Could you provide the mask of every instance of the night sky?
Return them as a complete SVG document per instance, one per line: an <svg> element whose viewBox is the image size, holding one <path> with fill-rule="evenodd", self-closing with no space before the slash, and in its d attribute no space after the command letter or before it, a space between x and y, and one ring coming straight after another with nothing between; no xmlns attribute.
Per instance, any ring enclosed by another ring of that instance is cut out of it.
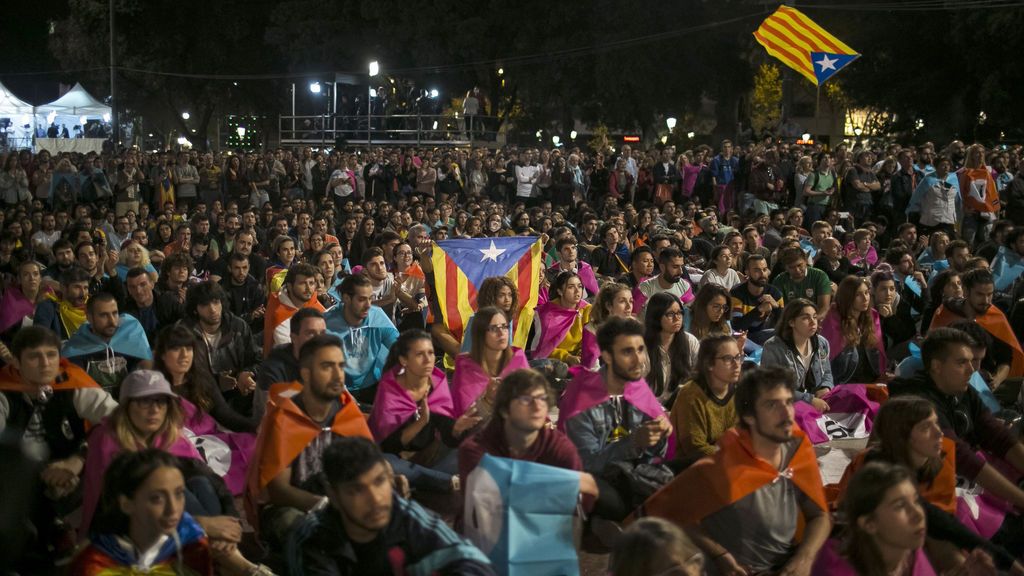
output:
<svg viewBox="0 0 1024 576"><path fill-rule="evenodd" d="M3 32L0 36L0 80L16 95L32 104L46 103L58 97L58 83L61 79L59 74L51 74L24 76L15 74L21 72L49 71L58 69L59 65L47 49L49 21L64 18L68 9L68 0L32 0L25 2L5 2L3 13Z"/></svg>

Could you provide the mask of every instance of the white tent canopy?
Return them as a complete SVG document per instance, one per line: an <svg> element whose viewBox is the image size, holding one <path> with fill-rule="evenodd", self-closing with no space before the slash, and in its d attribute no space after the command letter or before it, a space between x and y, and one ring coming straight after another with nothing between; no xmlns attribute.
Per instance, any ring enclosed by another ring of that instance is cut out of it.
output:
<svg viewBox="0 0 1024 576"><path fill-rule="evenodd" d="M33 112L33 106L17 97L0 82L0 116L12 116L21 115L30 116Z"/></svg>
<svg viewBox="0 0 1024 576"><path fill-rule="evenodd" d="M54 112L59 115L76 116L96 116L108 118L112 108L104 104L96 99L84 89L80 83L76 83L72 89L56 100L47 104L36 107L36 114L45 115Z"/></svg>

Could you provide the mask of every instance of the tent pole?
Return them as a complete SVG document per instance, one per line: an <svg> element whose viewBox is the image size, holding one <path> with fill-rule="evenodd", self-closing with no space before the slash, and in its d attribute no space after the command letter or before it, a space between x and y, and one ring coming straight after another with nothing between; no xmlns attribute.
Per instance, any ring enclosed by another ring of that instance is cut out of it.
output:
<svg viewBox="0 0 1024 576"><path fill-rule="evenodd" d="M115 23L114 0L108 0L109 4L109 52L110 74L111 115L112 133L112 138L116 152L117 145L120 143L120 130L116 94L116 82L115 69L116 65L115 52Z"/></svg>

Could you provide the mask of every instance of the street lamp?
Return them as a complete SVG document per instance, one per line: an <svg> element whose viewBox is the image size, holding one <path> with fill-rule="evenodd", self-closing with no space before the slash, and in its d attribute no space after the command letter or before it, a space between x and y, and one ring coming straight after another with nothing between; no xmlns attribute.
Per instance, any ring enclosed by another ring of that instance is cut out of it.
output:
<svg viewBox="0 0 1024 576"><path fill-rule="evenodd" d="M578 134L578 132L574 130L573 129L570 133L570 136L571 140L575 140L577 138Z"/></svg>
<svg viewBox="0 0 1024 576"><path fill-rule="evenodd" d="M855 127L854 129L854 133L857 138L860 138L863 132L861 128L859 127Z"/></svg>
<svg viewBox="0 0 1024 576"><path fill-rule="evenodd" d="M687 138L692 139L695 137L695 132L691 131L687 133Z"/></svg>
<svg viewBox="0 0 1024 576"><path fill-rule="evenodd" d="M321 91L321 86L319 82L311 82L309 85L309 89L311 93L315 94L319 94Z"/></svg>
<svg viewBox="0 0 1024 576"><path fill-rule="evenodd" d="M434 98L436 99L439 95L439 91L436 89L431 89L429 94L430 98Z"/></svg>
<svg viewBox="0 0 1024 576"><path fill-rule="evenodd" d="M811 134L809 133L803 133L802 136L802 140L805 142L809 141L811 138Z"/></svg>
<svg viewBox="0 0 1024 576"><path fill-rule="evenodd" d="M372 86L372 79L368 83L367 117L367 146L369 146L372 140L372 120L371 116L372 108L372 99L376 97L376 92ZM368 75L371 79L380 73L380 67L378 61L374 60L368 64Z"/></svg>
<svg viewBox="0 0 1024 576"><path fill-rule="evenodd" d="M246 128L243 126L239 126L235 129L237 134L240 139L245 137L246 132Z"/></svg>
<svg viewBox="0 0 1024 576"><path fill-rule="evenodd" d="M677 124L677 119L674 117L668 117L666 120L666 124L670 132L674 129Z"/></svg>
<svg viewBox="0 0 1024 576"><path fill-rule="evenodd" d="M186 111L181 114L182 119L187 120L189 120L190 116L190 113Z"/></svg>
<svg viewBox="0 0 1024 576"><path fill-rule="evenodd" d="M503 68L498 68L497 70L497 74L500 76L501 76L505 73L504 72Z"/></svg>
<svg viewBox="0 0 1024 576"><path fill-rule="evenodd" d="M557 135L555 135L551 137L552 142L555 147L558 147L560 142L560 137Z"/></svg>

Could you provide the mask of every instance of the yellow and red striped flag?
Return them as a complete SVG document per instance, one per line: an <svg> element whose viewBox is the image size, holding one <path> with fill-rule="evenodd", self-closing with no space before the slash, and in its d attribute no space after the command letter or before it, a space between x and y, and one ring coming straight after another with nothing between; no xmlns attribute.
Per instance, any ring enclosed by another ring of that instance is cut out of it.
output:
<svg viewBox="0 0 1024 576"><path fill-rule="evenodd" d="M844 67L861 55L829 33L801 12L793 8L782 5L765 20L753 34L758 43L765 47L769 54L800 73L815 85L819 86Z"/></svg>
<svg viewBox="0 0 1024 576"><path fill-rule="evenodd" d="M508 237L443 240L434 244L432 259L434 274L434 293L443 321L455 338L462 339L466 323L475 311L478 286L489 276L507 276L517 288L519 309L515 313L512 345L525 348L539 294L543 246L537 237Z"/></svg>

